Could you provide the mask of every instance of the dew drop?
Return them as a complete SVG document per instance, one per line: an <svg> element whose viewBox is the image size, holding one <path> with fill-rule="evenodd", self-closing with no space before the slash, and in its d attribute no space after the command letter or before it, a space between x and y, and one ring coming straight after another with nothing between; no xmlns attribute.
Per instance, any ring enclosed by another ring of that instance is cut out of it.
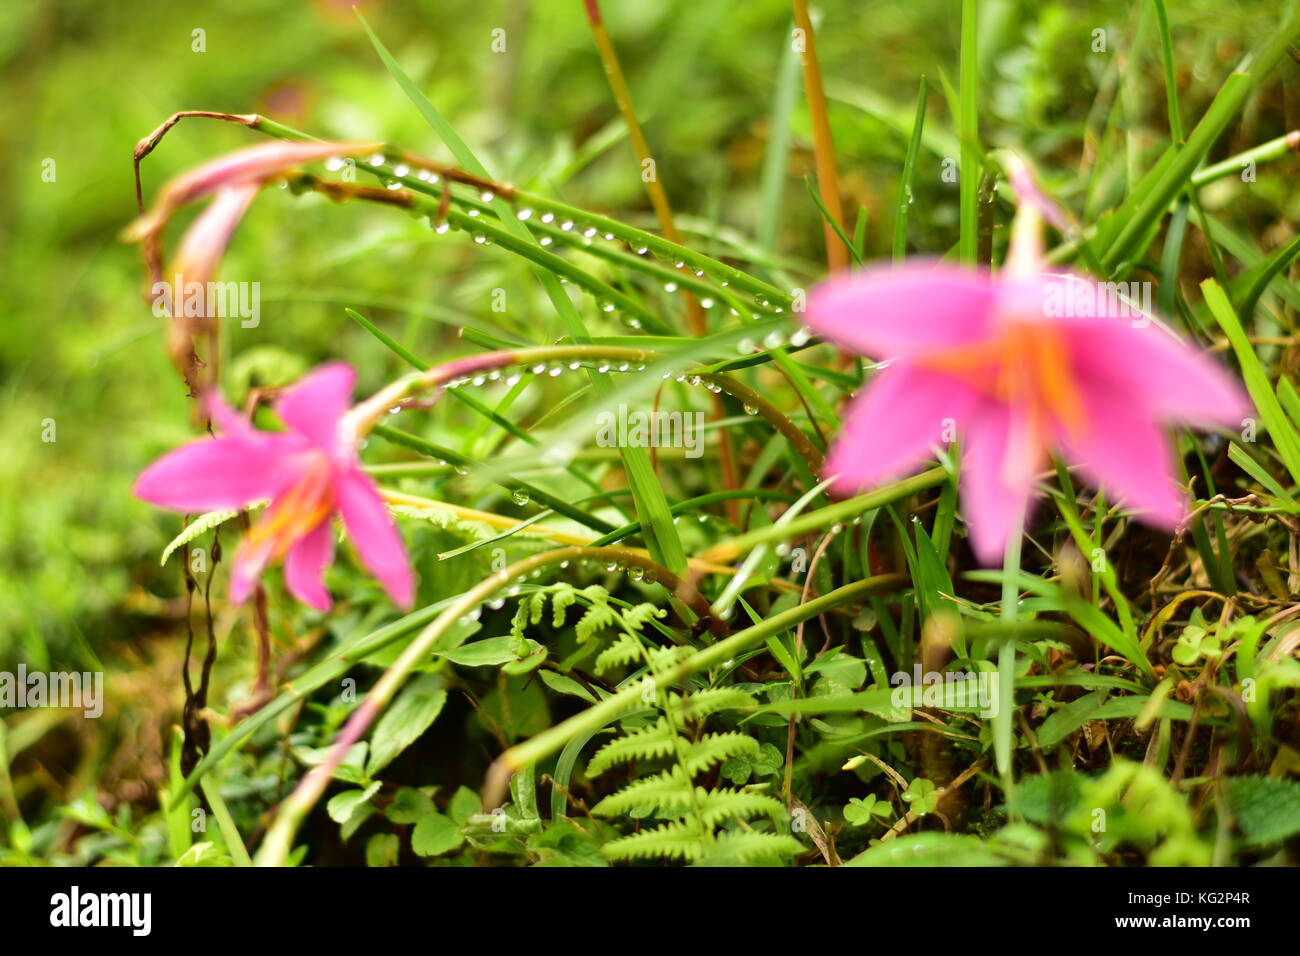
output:
<svg viewBox="0 0 1300 956"><path fill-rule="evenodd" d="M517 219L521 221L527 221L533 215L533 211L527 207L519 210L516 214Z"/></svg>
<svg viewBox="0 0 1300 956"><path fill-rule="evenodd" d="M397 181L390 181L385 184L386 189L393 191L397 190L402 188L402 184Z"/></svg>
<svg viewBox="0 0 1300 956"><path fill-rule="evenodd" d="M325 169L332 172L341 170L345 164L343 158L336 156L326 158L323 165Z"/></svg>
<svg viewBox="0 0 1300 956"><path fill-rule="evenodd" d="M379 167L383 166L385 162L385 156L381 153L376 153L371 156L368 161L371 166L375 167Z"/></svg>
<svg viewBox="0 0 1300 956"><path fill-rule="evenodd" d="M522 506L528 504L530 497L528 491L521 489L517 489L512 492L511 497L515 504Z"/></svg>
<svg viewBox="0 0 1300 956"><path fill-rule="evenodd" d="M664 290L667 292L674 292L679 288L676 282L669 281L664 284Z"/></svg>
<svg viewBox="0 0 1300 956"><path fill-rule="evenodd" d="M775 349L780 347L784 341L784 337L780 331L773 331L766 336L763 340L763 344L766 349Z"/></svg>
<svg viewBox="0 0 1300 956"><path fill-rule="evenodd" d="M750 404L744 404L743 407L745 414L752 416L758 414L758 409Z"/></svg>
<svg viewBox="0 0 1300 956"><path fill-rule="evenodd" d="M541 222L547 224L552 223L555 217L553 213L547 212L541 216Z"/></svg>
<svg viewBox="0 0 1300 956"><path fill-rule="evenodd" d="M483 190L480 194L480 200L486 203L495 200L495 193L489 190Z"/></svg>
<svg viewBox="0 0 1300 956"><path fill-rule="evenodd" d="M540 246L547 246L551 245L553 240L550 236L545 236L540 239Z"/></svg>
<svg viewBox="0 0 1300 956"><path fill-rule="evenodd" d="M393 167L393 174L399 177L404 177L410 175L410 169L409 165L402 163Z"/></svg>

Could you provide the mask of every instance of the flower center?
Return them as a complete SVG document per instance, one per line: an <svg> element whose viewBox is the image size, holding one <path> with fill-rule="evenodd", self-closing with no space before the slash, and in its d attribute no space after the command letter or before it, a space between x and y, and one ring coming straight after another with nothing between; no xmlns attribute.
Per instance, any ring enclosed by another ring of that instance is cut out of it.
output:
<svg viewBox="0 0 1300 956"><path fill-rule="evenodd" d="M250 529L245 543L251 552L263 551L271 560L280 559L294 543L313 530L334 511L334 493L330 462L324 454L312 452L310 461L299 479L277 498L266 515Z"/></svg>
<svg viewBox="0 0 1300 956"><path fill-rule="evenodd" d="M916 363L921 368L950 376L1026 415L1034 431L1038 432L1050 421L1054 421L1069 435L1081 434L1087 427L1084 405L1071 365L1067 338L1060 328L1044 322L1026 322L1005 319L998 334L977 343L933 350L917 358Z"/></svg>

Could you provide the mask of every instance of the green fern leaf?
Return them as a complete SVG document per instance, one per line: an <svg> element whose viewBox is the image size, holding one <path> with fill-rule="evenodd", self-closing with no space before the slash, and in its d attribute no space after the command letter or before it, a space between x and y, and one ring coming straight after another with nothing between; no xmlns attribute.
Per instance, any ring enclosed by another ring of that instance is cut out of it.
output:
<svg viewBox="0 0 1300 956"><path fill-rule="evenodd" d="M690 820L671 822L643 832L611 841L601 849L610 860L665 858L692 861L699 859L704 854L704 836L696 822Z"/></svg>
<svg viewBox="0 0 1300 956"><path fill-rule="evenodd" d="M639 779L619 791L604 798L591 809L593 813L600 816L614 816L627 813L642 806L651 805L662 811L691 807L691 785L679 766Z"/></svg>
<svg viewBox="0 0 1300 956"><path fill-rule="evenodd" d="M161 555L160 566L165 565L169 557L179 548L239 514L239 509L223 509L203 514L191 522L166 546ZM267 502L263 500L250 504L248 511L264 506Z"/></svg>
<svg viewBox="0 0 1300 956"><path fill-rule="evenodd" d="M595 665L596 673L603 674L613 669L629 665L641 659L641 646L635 635L626 632L619 635L612 645L601 653L597 658Z"/></svg>
<svg viewBox="0 0 1300 956"><path fill-rule="evenodd" d="M587 766L588 776L596 776L613 765L633 760L665 757L673 753L678 739L672 732L666 718L660 718L656 723L634 731L608 742L592 757Z"/></svg>
<svg viewBox="0 0 1300 956"><path fill-rule="evenodd" d="M742 754L751 755L757 753L759 746L755 739L737 731L704 735L700 740L687 745L683 760L686 771L693 776L704 771L713 765ZM619 741L612 741L607 747L611 746Z"/></svg>
<svg viewBox="0 0 1300 956"><path fill-rule="evenodd" d="M727 710L748 710L758 706L758 701L745 691L730 687L718 687L701 690L684 696L674 693L669 696L669 705L672 709L674 717L677 721L700 720L712 714Z"/></svg>

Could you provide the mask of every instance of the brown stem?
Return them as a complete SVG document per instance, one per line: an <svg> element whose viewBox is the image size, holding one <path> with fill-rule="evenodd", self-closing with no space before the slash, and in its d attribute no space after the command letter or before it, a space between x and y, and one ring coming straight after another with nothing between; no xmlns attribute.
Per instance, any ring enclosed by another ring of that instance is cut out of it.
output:
<svg viewBox="0 0 1300 956"><path fill-rule="evenodd" d="M812 126L819 192L830 218L842 229L843 221L834 148L820 67L816 52L814 32L806 0L793 0L794 17L797 27L802 33L803 47L801 53L806 98ZM843 270L848 267L848 253L833 227L828 222L824 227L828 266L831 271Z"/></svg>

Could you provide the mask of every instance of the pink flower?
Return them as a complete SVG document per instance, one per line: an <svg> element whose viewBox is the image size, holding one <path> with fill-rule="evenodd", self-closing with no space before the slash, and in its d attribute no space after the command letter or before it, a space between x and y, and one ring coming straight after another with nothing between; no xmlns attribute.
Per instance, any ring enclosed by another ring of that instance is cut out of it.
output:
<svg viewBox="0 0 1300 956"><path fill-rule="evenodd" d="M1035 478L1053 451L1154 525L1172 529L1186 513L1185 496L1175 481L1172 452L1162 424L1237 425L1250 408L1246 396L1225 371L1103 285L1080 276L1046 273L1034 242L1037 225L1030 212L1029 232L1021 222L1004 272L998 276L934 262L870 269L825 283L809 299L807 323L829 338L870 357L888 361L852 405L842 434L830 451L825 474L838 476L833 487L842 495L907 472L931 456L931 445L964 434L962 499L972 547L982 563L997 563L1010 534L1017 533L1032 504Z"/></svg>
<svg viewBox="0 0 1300 956"><path fill-rule="evenodd" d="M272 562L284 557L286 586L293 595L306 604L326 611L332 605L322 577L335 558L331 517L338 512L360 558L399 606L410 607L414 597L414 578L401 538L372 480L362 471L357 456L355 428L346 414L356 374L348 364L334 363L319 367L282 395L274 408L290 430L276 433L258 431L217 396L209 396L207 406L222 435L194 441L166 455L141 473L133 489L137 497L168 509L192 513L242 507L269 498L270 506L250 530L235 556L229 597L237 604L246 600L263 570Z"/></svg>

